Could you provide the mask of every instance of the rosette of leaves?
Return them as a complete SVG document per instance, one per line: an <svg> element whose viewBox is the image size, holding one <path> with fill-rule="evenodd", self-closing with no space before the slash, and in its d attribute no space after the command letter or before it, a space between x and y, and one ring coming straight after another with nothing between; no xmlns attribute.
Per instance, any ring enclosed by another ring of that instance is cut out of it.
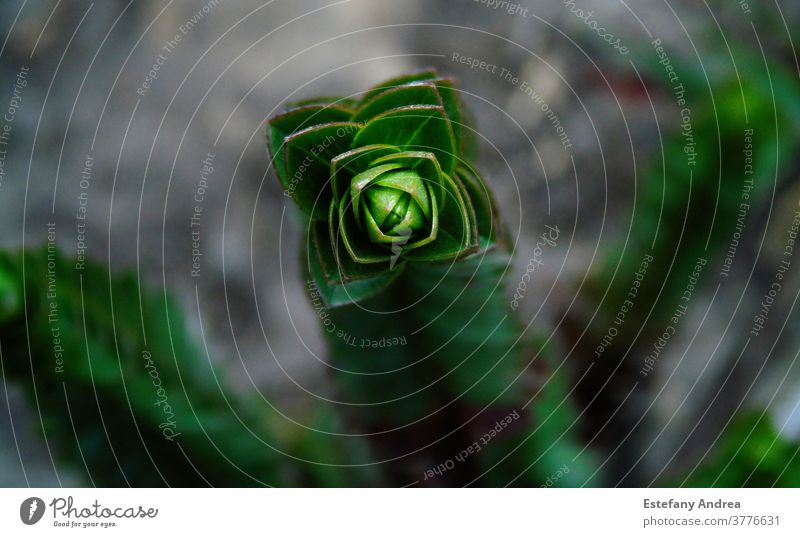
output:
<svg viewBox="0 0 800 537"><path fill-rule="evenodd" d="M424 485L519 484L538 486L551 474L554 461L578 453L572 407L565 403L561 384L545 383L541 390L531 390L529 364L541 357L510 306L506 291L511 255L492 195L468 158L475 143L453 84L432 71L391 79L365 92L359 99L316 99L295 104L269 122L269 143L279 182L306 218L309 236L303 248L316 289L309 289L314 308L319 295L328 305L327 318L347 339L327 331L332 383L348 406L344 411L346 421L367 441L394 485L424 481ZM471 461L436 479L423 478L421 471L451 457L510 414L519 415L519 421ZM574 483L591 482L591 465L581 462L573 467ZM404 342L383 347L382 342L394 339Z"/></svg>
<svg viewBox="0 0 800 537"><path fill-rule="evenodd" d="M450 80L441 78L432 70L383 82L366 92L360 99L319 99L297 103L269 122L270 145L275 171L285 191L309 219L308 260L311 272L323 299L332 306L361 301L380 292L401 273L408 262L448 262L476 252L496 241L497 222L492 198L482 179L462 156L466 136L459 100Z"/></svg>

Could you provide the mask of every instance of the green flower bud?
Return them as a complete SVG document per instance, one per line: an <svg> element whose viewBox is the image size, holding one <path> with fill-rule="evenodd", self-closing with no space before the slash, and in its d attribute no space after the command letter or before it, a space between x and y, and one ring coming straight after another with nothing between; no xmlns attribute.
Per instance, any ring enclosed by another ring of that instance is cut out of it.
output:
<svg viewBox="0 0 800 537"><path fill-rule="evenodd" d="M372 242L381 243L386 241L384 237L394 238L399 237L406 240L420 233L430 234L432 221L431 208L431 201L423 178L414 170L399 169L386 172L380 175L361 192L358 223L360 228L367 231ZM358 182L360 177L356 176L354 183Z"/></svg>
<svg viewBox="0 0 800 537"><path fill-rule="evenodd" d="M286 195L292 198L309 220L308 267L329 304L350 303L373 295L392 281L407 262L445 262L465 257L497 244L498 216L489 190L462 153L463 142L471 138L462 129L461 105L451 82L431 70L386 81L365 92L361 99L318 99L298 103L269 121L270 145L274 168Z"/></svg>

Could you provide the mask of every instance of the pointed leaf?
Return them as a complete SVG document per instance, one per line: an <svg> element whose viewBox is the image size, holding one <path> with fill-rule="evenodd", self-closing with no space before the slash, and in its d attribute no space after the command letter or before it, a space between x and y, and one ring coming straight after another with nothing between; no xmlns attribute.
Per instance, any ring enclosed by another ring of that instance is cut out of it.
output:
<svg viewBox="0 0 800 537"><path fill-rule="evenodd" d="M382 231L372 215L371 211L365 210L363 213L363 219L364 229L367 235L372 242L375 243L390 245L396 242L399 242L403 239L393 236L387 235Z"/></svg>
<svg viewBox="0 0 800 537"><path fill-rule="evenodd" d="M361 105L353 116L352 122L364 122L384 112L397 108L413 105L445 106L436 86L431 82L394 87L376 95Z"/></svg>
<svg viewBox="0 0 800 537"><path fill-rule="evenodd" d="M356 112L353 121L365 121L378 114L391 108L419 104L442 105L451 123L458 155L461 145L463 116L461 103L451 79L438 78L435 71L430 70L407 77L388 81L368 92L362 100ZM429 88L435 90L435 94L431 92Z"/></svg>
<svg viewBox="0 0 800 537"><path fill-rule="evenodd" d="M420 151L402 151L383 156L375 160L371 165L375 165L393 163L399 163L404 167L409 168L415 171L430 185L435 188L435 192L439 199L439 204L440 210L446 203L446 199L442 176L443 173L438 161L433 153Z"/></svg>
<svg viewBox="0 0 800 537"><path fill-rule="evenodd" d="M460 100L454 88L451 80L447 79L438 79L434 81L443 102L443 106L447 115L451 122L451 127L453 131L457 150L456 150L457 155L461 153L462 138L464 129L462 127L464 122Z"/></svg>
<svg viewBox="0 0 800 537"><path fill-rule="evenodd" d="M477 230L481 244L481 249L486 248L497 242L505 242L505 229L499 218L499 214L493 194L487 187L483 180L474 168L464 164L458 168L456 175L461 181L472 203L476 216Z"/></svg>
<svg viewBox="0 0 800 537"><path fill-rule="evenodd" d="M415 234L416 239L410 240L412 233L405 221L400 222L393 229L395 234L383 233L370 211L363 210L363 231L372 243L384 244L390 247L393 256L401 256L402 252L421 247L430 243L437 238L438 230L438 209L436 199L430 192L430 203L431 219L428 223L426 235L421 231Z"/></svg>
<svg viewBox="0 0 800 537"><path fill-rule="evenodd" d="M395 109L382 113L371 120L359 131L354 140L354 145L359 146L379 143L393 145L406 150L414 150L431 152L435 155L443 171L449 174L454 169L456 160L456 149L452 127L442 106L415 105Z"/></svg>
<svg viewBox="0 0 800 537"><path fill-rule="evenodd" d="M351 184L352 178L370 168L373 161L380 158L400 151L396 147L383 144L374 144L350 150L335 157L331 163L331 179L334 198L338 201L349 191Z"/></svg>
<svg viewBox="0 0 800 537"><path fill-rule="evenodd" d="M344 109L348 109L351 114L354 112L357 105L357 100L353 98L333 96L320 96L287 103L286 109L289 109L311 105L324 105L333 106Z"/></svg>
<svg viewBox="0 0 800 537"><path fill-rule="evenodd" d="M349 197L345 197L339 203L338 211L339 223L338 229L333 229L337 240L341 240L353 260L357 263L366 264L383 263L391 260L392 254L389 248L382 247L371 242L365 231L361 229L356 222Z"/></svg>
<svg viewBox="0 0 800 537"><path fill-rule="evenodd" d="M302 130L286 138L284 150L284 163L288 177L287 192L304 212L314 219L326 219L332 196L330 181L330 170L331 160L348 149L359 127L352 123L331 123Z"/></svg>
<svg viewBox="0 0 800 537"><path fill-rule="evenodd" d="M439 211L439 222L436 240L422 247L405 251L401 255L409 260L422 261L442 261L465 256L477 250L478 244L475 229L475 213L464 187L458 179L443 175L446 193L448 199L445 208Z"/></svg>
<svg viewBox="0 0 800 537"><path fill-rule="evenodd" d="M438 235L439 223L439 210L437 200L433 192L434 188L429 182L427 185L430 203L431 219L430 217L429 228L430 232L426 235L416 240L410 241L405 244L400 244L396 246L398 255L402 255L403 252L424 246L436 240Z"/></svg>
<svg viewBox="0 0 800 537"><path fill-rule="evenodd" d="M417 173L407 170L386 175L378 178L375 184L384 187L388 187L408 193L414 199L426 218L430 218L430 199L428 193L427 180L420 177Z"/></svg>
<svg viewBox="0 0 800 537"><path fill-rule="evenodd" d="M352 207L349 208L354 212L356 221L360 221L360 211L361 201L360 196L364 189L375 181L378 177L386 172L402 167L401 163L389 163L370 168L354 177L350 186L350 197L352 201Z"/></svg>
<svg viewBox="0 0 800 537"><path fill-rule="evenodd" d="M331 307L339 306L361 301L381 292L399 276L403 268L402 260L390 267L388 262L381 264L356 264L340 246L336 251L333 245L338 244L327 222L313 221L309 237L308 258L309 268L320 295L326 304Z"/></svg>
<svg viewBox="0 0 800 537"><path fill-rule="evenodd" d="M309 250L315 252L318 258L318 262L326 283L330 287L340 286L358 280L373 278L380 275L389 270L389 263L381 264L361 264L354 262L344 247L341 239L338 235L338 212L332 202L331 207L330 221L312 221L308 239Z"/></svg>
<svg viewBox="0 0 800 537"><path fill-rule="evenodd" d="M324 106L320 104L299 107L277 116L269 121L268 126L272 161L282 186L286 189L292 175L286 173L282 152L286 138L296 132L312 126L328 123L349 121L353 110L336 105L332 106Z"/></svg>
<svg viewBox="0 0 800 537"><path fill-rule="evenodd" d="M435 79L438 76L435 70L430 69L408 75L404 75L388 80L376 85L365 93L364 94L361 102L364 103L376 95L391 88L417 82Z"/></svg>
<svg viewBox="0 0 800 537"><path fill-rule="evenodd" d="M393 282L402 271L402 267L396 266L394 270L372 278L356 280L343 285L333 286L328 285L321 272L316 257L312 256L309 263L311 272L321 297L329 307L338 307L363 301L380 293Z"/></svg>

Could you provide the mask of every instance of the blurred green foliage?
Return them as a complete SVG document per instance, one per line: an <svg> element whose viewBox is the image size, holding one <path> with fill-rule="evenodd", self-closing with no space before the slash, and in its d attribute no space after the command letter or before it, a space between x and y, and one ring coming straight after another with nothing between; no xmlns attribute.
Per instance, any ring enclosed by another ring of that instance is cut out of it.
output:
<svg viewBox="0 0 800 537"><path fill-rule="evenodd" d="M768 414L752 411L739 413L729 425L716 444L715 448L702 462L697 469L684 476L673 477L665 482L664 486L705 487L800 487L800 443L783 438Z"/></svg>
<svg viewBox="0 0 800 537"><path fill-rule="evenodd" d="M466 261L451 269L431 265L403 279L366 308L386 307L410 297L419 304L398 315L372 315L355 306L329 310L334 323L352 337L331 336L334 385L357 409L347 413L323 404L307 413L305 428L289 422L258 397L245 398L227 388L223 377L190 339L178 306L165 294L141 288L132 273L110 277L106 268L89 263L81 272L53 249L0 254L2 375L25 389L47 445L61 463L83 474L86 482L99 486L354 486L407 484L406 477L423 477L427 468L405 466L404 455L409 446L425 449L431 467L450 458L491 431L502 420L511 421L478 454L444 480L428 484L541 485L562 465L572 465L557 487L589 483L594 466L588 453L576 464L569 461L582 449L576 435L577 413L567 395L566 379L555 374L536 388L527 383L525 371L531 358L543 373L556 367L553 354L541 344L526 345L517 321L507 315L507 297L500 291L508 257L500 252L489 253L482 263ZM389 432L359 437L368 426ZM404 336L405 344L386 344L395 335ZM433 440L433 447L413 444L424 437ZM435 296L426 292L433 281L441 287Z"/></svg>
<svg viewBox="0 0 800 537"><path fill-rule="evenodd" d="M107 269L89 262L81 272L54 250L43 250L0 255L2 374L25 389L46 442L59 460L84 473L86 482L99 486L244 486L365 485L375 482L371 469L342 467L365 452L358 439L318 433L288 423L259 398L243 398L230 391L220 373L190 340L179 307L163 294L140 288L133 274L109 277ZM312 412L309 426L336 434L340 428L338 417L322 410ZM282 452L316 462L288 459Z"/></svg>
<svg viewBox="0 0 800 537"><path fill-rule="evenodd" d="M424 264L409 266L384 294L363 304L329 310L336 330L329 332L335 384L348 400L361 405L352 411L358 423L367 424L370 430L389 430L402 427L380 443L388 455L398 455L414 443L409 437L428 438L433 442L427 464L437 465L477 442L480 450L452 471L443 474L437 484L455 485L476 484L496 486L540 486L562 465L570 465L571 471L556 486L591 484L597 478L591 452L583 454L576 464L573 460L581 450L577 412L568 396L568 375L552 373L557 366L554 353L533 335L531 329L525 331L509 307L510 298L504 285L510 257L499 249L452 264ZM377 349L359 343L382 334L389 340L402 338L405 343ZM515 416L510 424L484 443L480 439L507 416ZM408 481L420 476L418 468L402 466L396 471ZM336 336L340 329L346 337ZM355 337L355 346L347 336Z"/></svg>
<svg viewBox="0 0 800 537"><path fill-rule="evenodd" d="M663 84L661 90L673 105L668 108L669 114L659 118L672 132L664 132L663 146L646 166L640 180L628 237L609 250L591 284L590 295L599 300L608 288L601 317L608 323L627 294L630 280L646 252L655 258L636 301L653 309L649 325L659 330L678 304L697 259L701 257L710 261L701 281L707 281L719 267L719 262L733 236L740 218L744 229L748 230L758 216L758 211L797 167L795 156L800 142L796 135L796 125L800 124L800 87L795 76L778 62L766 61L753 51L737 48L732 51L733 63L722 43L703 59L710 67L701 69L697 62L666 52L679 80L670 83L663 66L652 60L643 63L646 76ZM617 343L624 349L642 325L629 322ZM748 136L752 146L752 174L746 172ZM685 106L677 103L679 96L686 100ZM693 159L686 151L687 147L697 155Z"/></svg>

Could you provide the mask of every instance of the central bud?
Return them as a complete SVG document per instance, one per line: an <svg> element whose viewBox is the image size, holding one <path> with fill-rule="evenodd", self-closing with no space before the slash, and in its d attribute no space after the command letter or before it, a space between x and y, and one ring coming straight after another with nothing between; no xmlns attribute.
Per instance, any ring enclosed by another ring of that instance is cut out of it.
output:
<svg viewBox="0 0 800 537"><path fill-rule="evenodd" d="M409 238L418 232L429 231L431 216L431 201L425 181L416 170L403 168L389 170L380 174L364 188L357 202L360 205L357 212L360 216L360 226L367 231L373 242L386 242L385 237ZM370 229L375 230L380 230L378 234L370 233Z"/></svg>
<svg viewBox="0 0 800 537"><path fill-rule="evenodd" d="M425 216L417 201L407 192L383 186L377 184L367 188L364 194L364 204L381 230L386 234L396 236L406 235L424 229L426 222ZM414 172L409 173L417 175L410 180L422 183L422 179ZM424 191L424 187L418 190Z"/></svg>
<svg viewBox="0 0 800 537"><path fill-rule="evenodd" d="M332 177L335 191L343 193L331 203L331 229L340 229L343 244L354 261L361 263L375 263L390 262L399 256L411 258L437 238L444 198L443 182L447 179L432 154L423 152L402 152L378 146L385 153L369 161L348 155L348 161L334 162ZM364 155L371 157L377 150L375 146L365 146ZM347 192L336 186L343 179L349 183ZM358 172L348 177L350 171Z"/></svg>

